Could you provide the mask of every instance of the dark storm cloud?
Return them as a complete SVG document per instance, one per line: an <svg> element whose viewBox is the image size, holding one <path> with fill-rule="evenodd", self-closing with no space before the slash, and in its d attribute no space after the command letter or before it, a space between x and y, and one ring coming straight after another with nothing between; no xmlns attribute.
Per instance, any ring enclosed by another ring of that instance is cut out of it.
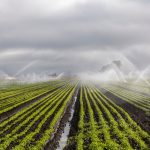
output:
<svg viewBox="0 0 150 150"><path fill-rule="evenodd" d="M108 60L119 57L119 56L126 57L139 67L148 65L150 63L146 58L146 61L142 60L147 56L147 51L149 51L150 35L150 11L149 7L150 2L147 0L92 0L65 0L67 1L59 0L16 0L1 0L0 5L0 52L3 57L0 57L0 67L9 70L9 66L13 65L17 69L37 59L39 63L36 64L34 69L39 71L50 68L53 70L68 70L72 69L76 71L82 71L83 68L90 69L98 69L98 66L104 63L103 57L105 56ZM140 51L142 54L140 59L139 54L135 51ZM144 49L139 50L137 47L144 47ZM9 53L3 53L7 51Z"/></svg>

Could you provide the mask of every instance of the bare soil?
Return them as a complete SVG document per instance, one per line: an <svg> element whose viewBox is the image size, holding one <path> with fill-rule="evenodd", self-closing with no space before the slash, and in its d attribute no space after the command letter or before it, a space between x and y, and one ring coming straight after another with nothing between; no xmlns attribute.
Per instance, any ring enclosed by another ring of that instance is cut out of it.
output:
<svg viewBox="0 0 150 150"><path fill-rule="evenodd" d="M53 136L47 143L44 148L44 150L55 150L59 145L59 141L61 137L61 136L64 131L65 126L68 121L70 116L71 116L71 109L75 99L74 97L77 95L78 91L78 86L76 90L76 91L73 96L72 98L68 104L63 115L62 116L62 117L58 125L59 126L54 127L56 128L55 132ZM75 107L77 102L76 100Z"/></svg>
<svg viewBox="0 0 150 150"><path fill-rule="evenodd" d="M78 125L79 119L80 105L79 101L80 95L80 88L79 91L77 95L77 98L74 109L75 109L74 112L73 117L70 123L71 125L70 131L68 137L68 138L70 141L69 140L65 148L63 149L66 150L76 150L76 141L75 137L78 131Z"/></svg>

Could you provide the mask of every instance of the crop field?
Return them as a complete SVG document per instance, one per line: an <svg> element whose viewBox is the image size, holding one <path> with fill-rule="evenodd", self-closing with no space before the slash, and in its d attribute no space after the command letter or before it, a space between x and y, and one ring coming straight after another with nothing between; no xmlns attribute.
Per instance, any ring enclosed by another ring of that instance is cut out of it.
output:
<svg viewBox="0 0 150 150"><path fill-rule="evenodd" d="M117 96L130 103L134 105L140 109L141 109L147 113L149 116L150 114L150 99L149 101L150 93L150 88L142 87L139 86L138 88L137 86L133 87L128 85L109 85L105 86L106 90L109 90L107 91L111 92Z"/></svg>
<svg viewBox="0 0 150 150"><path fill-rule="evenodd" d="M9 86L5 86L5 88L0 88L0 150L56 150L54 149L61 150L61 149L68 150L150 150L150 100L149 87L141 84L135 86L128 83L120 84L122 83L100 84L102 83L83 82L72 79L67 80L55 80L47 82L24 84L16 84Z"/></svg>

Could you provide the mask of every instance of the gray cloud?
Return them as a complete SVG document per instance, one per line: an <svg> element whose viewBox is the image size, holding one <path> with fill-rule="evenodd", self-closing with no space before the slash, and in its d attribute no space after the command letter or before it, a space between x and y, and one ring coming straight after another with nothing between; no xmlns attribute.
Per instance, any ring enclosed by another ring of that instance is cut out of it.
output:
<svg viewBox="0 0 150 150"><path fill-rule="evenodd" d="M139 1L141 0L111 0L85 0L81 1L77 0L70 0L65 1L61 0L31 0L1 0L0 5L0 61L0 69L3 69L10 73L15 72L23 66L37 59L39 63L38 63L30 69L30 68L26 71L40 71L44 70L65 71L69 70L73 71L92 70L96 70L104 63L110 59L117 59L117 57L126 57L138 67L141 68L146 67L150 62L148 58L148 52L150 47L149 42L150 44L150 11L149 6L150 2L147 0Z"/></svg>

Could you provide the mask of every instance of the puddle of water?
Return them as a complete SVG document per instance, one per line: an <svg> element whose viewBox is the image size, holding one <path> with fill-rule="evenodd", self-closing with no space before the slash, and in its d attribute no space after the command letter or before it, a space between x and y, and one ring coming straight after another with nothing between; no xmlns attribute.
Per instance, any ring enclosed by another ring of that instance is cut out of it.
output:
<svg viewBox="0 0 150 150"><path fill-rule="evenodd" d="M74 98L75 99L73 104L71 108L71 114L67 123L66 124L65 129L64 127L64 132L62 133L59 143L59 147L55 150L64 150L62 149L66 146L68 138L68 137L70 130L71 126L70 121L72 120L74 112L74 109L75 103L77 99L76 95Z"/></svg>

